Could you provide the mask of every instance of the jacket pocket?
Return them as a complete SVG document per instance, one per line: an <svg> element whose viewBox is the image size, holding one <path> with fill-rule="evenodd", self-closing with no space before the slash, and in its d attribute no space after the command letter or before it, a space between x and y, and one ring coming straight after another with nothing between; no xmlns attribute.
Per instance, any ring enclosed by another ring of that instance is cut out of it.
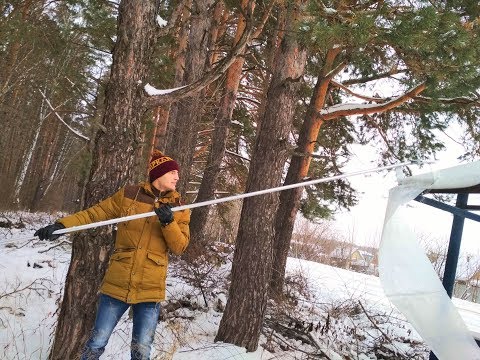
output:
<svg viewBox="0 0 480 360"><path fill-rule="evenodd" d="M147 257L145 263L144 271L143 275L142 288L147 290L154 289L159 290L165 288L165 284L167 268L166 266L167 264L166 255L158 254L150 252L147 252Z"/></svg>
<svg viewBox="0 0 480 360"><path fill-rule="evenodd" d="M106 273L104 281L111 284L122 288L123 289L128 289L128 285L130 280L130 274L132 266L133 258L133 251L115 252L110 258L109 266Z"/></svg>
<svg viewBox="0 0 480 360"><path fill-rule="evenodd" d="M151 260L147 262L150 264L148 265L152 265L151 262L155 263L158 266L165 266L166 264L166 256L164 255L156 254L151 252L147 252L147 259Z"/></svg>
<svg viewBox="0 0 480 360"><path fill-rule="evenodd" d="M133 251L122 251L120 252L116 252L112 254L111 259L110 257L111 262L116 261L118 261L124 263L131 263L131 259L133 255Z"/></svg>

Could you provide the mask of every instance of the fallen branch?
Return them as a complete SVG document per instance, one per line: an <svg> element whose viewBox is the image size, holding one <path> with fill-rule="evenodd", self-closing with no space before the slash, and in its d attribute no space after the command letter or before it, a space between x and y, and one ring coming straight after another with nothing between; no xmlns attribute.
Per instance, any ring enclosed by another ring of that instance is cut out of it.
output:
<svg viewBox="0 0 480 360"><path fill-rule="evenodd" d="M17 287L17 288L10 292L4 294L0 294L0 299L29 289L34 290L38 293L38 290L50 290L46 288L42 289L40 289L33 286L39 283L44 286L43 283L47 281L51 283L51 281L45 278L41 278L39 279L35 279L34 281L22 288Z"/></svg>
<svg viewBox="0 0 480 360"><path fill-rule="evenodd" d="M393 341L389 338L387 334L386 334L380 329L376 323L370 316L365 309L361 301L358 301L359 305L369 321L371 322L375 329L377 329L384 337L389 343L393 344Z"/></svg>
<svg viewBox="0 0 480 360"><path fill-rule="evenodd" d="M393 340L381 329L379 328L377 324L370 316L365 309L361 301L359 300L358 302L362 310L366 316L368 320L369 320L376 330L378 330L383 337L385 339L395 348L398 353L402 355L402 357L407 358L409 357L401 351L395 344Z"/></svg>
<svg viewBox="0 0 480 360"><path fill-rule="evenodd" d="M295 340L299 340L303 343L307 344L311 346L318 351L313 354L309 352L303 350L299 348L293 348L297 351L302 352L311 356L321 356L325 359L331 360L331 358L322 350L317 342L311 335L308 330L300 326L290 327L283 325L279 322L274 319L270 319L266 318L265 323L268 328L273 330L278 333L287 338ZM274 336L283 342L284 344L293 349L292 344L286 342L277 335L273 333L269 335ZM297 319L291 319L295 321Z"/></svg>
<svg viewBox="0 0 480 360"><path fill-rule="evenodd" d="M43 250L39 250L38 253L44 253L50 251L50 250L60 246L64 244L66 244L71 245L72 243L71 241L63 240L63 241L55 245L50 247L47 249Z"/></svg>

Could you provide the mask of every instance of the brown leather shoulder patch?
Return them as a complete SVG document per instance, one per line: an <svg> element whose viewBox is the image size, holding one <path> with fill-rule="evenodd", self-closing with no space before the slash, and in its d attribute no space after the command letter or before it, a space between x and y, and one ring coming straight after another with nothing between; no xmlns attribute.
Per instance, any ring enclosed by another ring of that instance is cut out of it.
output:
<svg viewBox="0 0 480 360"><path fill-rule="evenodd" d="M141 188L137 185L126 185L124 189L124 194L125 198L131 199L135 199L136 196L140 189Z"/></svg>
<svg viewBox="0 0 480 360"><path fill-rule="evenodd" d="M128 185L125 187L124 194L125 198L127 198L142 203L153 204L154 200L154 198L150 195L146 193L144 188L140 186L136 185Z"/></svg>
<svg viewBox="0 0 480 360"><path fill-rule="evenodd" d="M126 198L147 204L153 204L153 200L154 200L152 196L146 193L144 188L140 186L136 185L128 185L126 186L125 187L125 196Z"/></svg>
<svg viewBox="0 0 480 360"><path fill-rule="evenodd" d="M138 192L137 201L142 203L153 204L154 202L154 197L151 195L147 193L146 193L144 188L140 187L140 191Z"/></svg>

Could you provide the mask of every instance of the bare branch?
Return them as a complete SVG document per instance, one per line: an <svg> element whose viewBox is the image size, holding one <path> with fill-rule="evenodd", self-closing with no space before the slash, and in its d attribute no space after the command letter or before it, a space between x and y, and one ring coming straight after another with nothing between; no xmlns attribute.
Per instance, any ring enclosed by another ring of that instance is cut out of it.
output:
<svg viewBox="0 0 480 360"><path fill-rule="evenodd" d="M332 87L333 86L339 88L343 90L347 93L353 96L366 101L378 102L382 102L385 100L382 98L370 97L359 94L348 88L348 87L333 80L331 82Z"/></svg>
<svg viewBox="0 0 480 360"><path fill-rule="evenodd" d="M50 247L47 249L43 250L39 250L38 253L44 253L49 251L54 248L59 247L65 244L67 245L71 245L72 244L71 241L64 240L59 243Z"/></svg>
<svg viewBox="0 0 480 360"><path fill-rule="evenodd" d="M250 3L250 9L246 12L250 15L246 19L246 28L238 42L232 49L229 55L220 61L217 66L207 73L200 79L190 84L164 94L146 97L143 105L145 109L149 109L170 103L192 95L198 92L223 75L226 70L233 64L237 57L243 55L247 43L251 41L254 30L252 19L252 3Z"/></svg>
<svg viewBox="0 0 480 360"><path fill-rule="evenodd" d="M177 6L173 11L169 20L166 26L160 28L157 32L157 36L161 37L167 35L170 31L171 29L175 27L177 20L183 12L183 8L186 7L188 0L184 0L179 2Z"/></svg>
<svg viewBox="0 0 480 360"><path fill-rule="evenodd" d="M253 33L252 38L258 38L258 37L261 33L267 21L270 16L272 10L274 6L277 2L279 0L272 0L269 5L269 6L264 13L264 15L260 23L257 27L256 31Z"/></svg>
<svg viewBox="0 0 480 360"><path fill-rule="evenodd" d="M393 75L407 72L409 70L407 69L399 69L395 67L395 68L392 69L386 72L377 74L367 77L355 79L348 80L343 82L343 85L347 85L345 86L356 84L362 84L368 82L377 80L387 78Z"/></svg>
<svg viewBox="0 0 480 360"><path fill-rule="evenodd" d="M399 106L404 103L413 98L423 91L426 87L425 83L422 83L406 93L389 101L379 104L338 104L322 110L317 113L320 119L325 120L331 120L342 116L361 115L384 112Z"/></svg>
<svg viewBox="0 0 480 360"><path fill-rule="evenodd" d="M377 122L373 120L370 116L366 115L367 119L368 122L377 130L389 152L392 156L398 160L400 160L398 156L396 154L389 141L387 136L383 130L378 126Z"/></svg>
<svg viewBox="0 0 480 360"><path fill-rule="evenodd" d="M334 77L347 66L347 62L346 61L342 61L334 68L327 73L324 77L326 80L330 80ZM339 50L338 52L340 52Z"/></svg>
<svg viewBox="0 0 480 360"><path fill-rule="evenodd" d="M51 282L51 280L44 278L38 278L40 279L35 279L34 281L27 285L21 288L18 286L13 290L7 293L1 294L0 295L0 299L23 291L29 289L35 290L40 290L34 287L34 285L38 285L39 284L45 287L41 290L48 290L45 286L44 283L48 281L49 282Z"/></svg>
<svg viewBox="0 0 480 360"><path fill-rule="evenodd" d="M77 136L87 141L90 141L90 138L80 133L67 124L52 105L44 93L39 89L38 90L39 92L42 96L46 102L47 104L59 120L71 131Z"/></svg>
<svg viewBox="0 0 480 360"><path fill-rule="evenodd" d="M374 327L374 328L378 330L379 332L384 338L386 340L396 348L398 352L404 356L404 353L398 348L397 347L393 341L377 324L368 313L365 309L361 301L359 300L358 302L362 310L368 319Z"/></svg>
<svg viewBox="0 0 480 360"><path fill-rule="evenodd" d="M225 150L225 153L239 158L243 160L250 161L251 161L251 160L241 155L231 151L227 150Z"/></svg>
<svg viewBox="0 0 480 360"><path fill-rule="evenodd" d="M428 103L437 102L443 104L454 105L458 105L469 106L467 105L476 106L480 106L480 98L478 95L475 97L466 97L446 98L442 98L434 99L429 97L421 96L416 96L415 95L414 100L418 102Z"/></svg>

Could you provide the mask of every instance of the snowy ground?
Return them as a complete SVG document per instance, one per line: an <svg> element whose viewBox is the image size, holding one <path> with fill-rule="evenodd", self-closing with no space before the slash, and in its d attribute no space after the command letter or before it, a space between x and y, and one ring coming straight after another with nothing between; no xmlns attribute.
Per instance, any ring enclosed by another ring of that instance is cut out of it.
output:
<svg viewBox="0 0 480 360"><path fill-rule="evenodd" d="M287 294L290 301L287 305L270 303L264 331L258 351L247 354L244 349L229 344L215 343L214 339L226 301L226 278L230 265L228 261L217 267L206 269L204 273L209 275L202 281L205 287L203 293L184 276L193 272L180 261L173 262L168 277L168 300L163 304L162 321L158 324L152 359L196 360L201 359L217 360L230 359L260 360L269 359L303 359L320 358L336 360L345 359L428 359L428 350L413 329L389 303L383 294L378 278L316 263L290 258L287 265L288 277ZM70 249L66 236L53 243L27 240L36 228L57 218L47 214L9 213L0 215L0 355L1 359L46 359L55 325L57 306L62 294L62 288L70 256ZM103 359L129 359L131 322L125 313L110 341ZM480 335L480 305L456 299L456 304L470 329Z"/></svg>

